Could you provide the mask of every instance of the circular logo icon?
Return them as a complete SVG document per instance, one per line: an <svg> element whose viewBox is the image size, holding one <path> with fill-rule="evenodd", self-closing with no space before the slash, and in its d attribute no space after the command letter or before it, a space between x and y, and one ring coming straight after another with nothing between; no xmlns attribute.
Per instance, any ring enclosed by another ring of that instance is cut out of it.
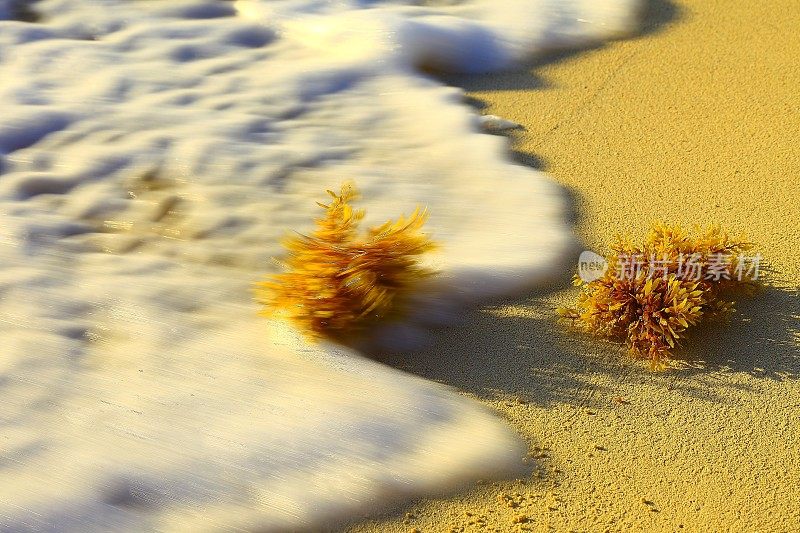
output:
<svg viewBox="0 0 800 533"><path fill-rule="evenodd" d="M602 277L608 268L608 263L602 256L592 251L582 251L579 257L578 270L578 275L580 279L587 283L593 281Z"/></svg>

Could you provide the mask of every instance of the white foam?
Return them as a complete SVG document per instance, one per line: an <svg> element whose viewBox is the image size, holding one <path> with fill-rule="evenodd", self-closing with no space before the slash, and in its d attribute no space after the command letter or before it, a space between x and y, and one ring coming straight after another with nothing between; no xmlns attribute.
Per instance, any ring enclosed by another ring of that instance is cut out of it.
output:
<svg viewBox="0 0 800 533"><path fill-rule="evenodd" d="M258 318L248 288L271 268L284 232L308 229L321 192L351 178L362 191L371 222L381 222L422 204L430 208L429 230L443 248L431 261L442 273L408 331L442 319L455 302L475 302L540 283L558 273L571 242L561 191L541 173L508 162L506 139L480 133L481 122L462 102L463 94L416 73L419 66L466 72L500 69L530 53L556 46L576 46L630 29L633 1L473 0L406 5L402 2L290 0L272 2L44 0L35 4L43 19L35 25L12 20L14 2L0 1L0 307L1 364L0 525L13 530L204 529L309 527L373 508L391 496L418 495L463 480L507 474L520 464L520 442L502 423L454 392L330 346L307 346L283 327Z"/></svg>

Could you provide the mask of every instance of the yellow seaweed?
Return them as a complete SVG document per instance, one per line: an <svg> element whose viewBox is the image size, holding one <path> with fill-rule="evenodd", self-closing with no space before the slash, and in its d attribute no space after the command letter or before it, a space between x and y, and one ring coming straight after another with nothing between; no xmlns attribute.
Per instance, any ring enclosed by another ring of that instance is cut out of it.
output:
<svg viewBox="0 0 800 533"><path fill-rule="evenodd" d="M435 273L419 264L419 257L436 246L421 230L427 218L427 212L418 208L408 217L403 216L360 234L359 227L365 211L353 209L350 203L359 197L353 185L344 183L339 194L327 191L333 200L328 204L319 203L326 215L316 220L316 228L311 235L294 235L283 241L288 253L283 262L285 271L255 285L255 299L264 306L263 314L270 316L279 315L286 318L311 339L327 338L340 342L350 341L362 335L367 328L389 317L394 318L407 314L408 298L418 287L420 281Z"/></svg>
<svg viewBox="0 0 800 533"><path fill-rule="evenodd" d="M634 245L630 238L617 237L611 246L611 252L606 258L609 267L600 279L586 282L575 276L575 285L582 288L575 306L557 309L559 315L570 320L574 326L592 334L625 342L633 358L649 360L654 368L665 367L689 329L707 319L717 319L729 316L734 310L734 296L738 293L752 293L758 285L758 269L745 268L746 255L753 247L743 236L732 237L718 226L712 226L703 231L696 228L694 237L679 227L658 223L650 231L643 245ZM633 256L650 262L646 268L625 270L620 263ZM687 265L695 269L689 277ZM652 264L657 264L659 268L655 273Z"/></svg>

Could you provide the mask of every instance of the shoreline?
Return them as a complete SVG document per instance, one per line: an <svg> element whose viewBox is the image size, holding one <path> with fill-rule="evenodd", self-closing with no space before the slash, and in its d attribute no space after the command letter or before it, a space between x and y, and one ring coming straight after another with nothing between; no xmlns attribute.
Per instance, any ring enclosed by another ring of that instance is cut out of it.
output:
<svg viewBox="0 0 800 533"><path fill-rule="evenodd" d="M800 172L800 155L794 145L800 134L800 112L791 93L800 83L800 68L791 62L800 50L791 22L800 16L800 6L786 1L779 6L685 0L678 2L652 2L642 35L588 50L556 55L528 69L492 75L459 77L454 81L490 113L521 124L527 129L514 137L513 150L519 161L546 172L570 194L575 212L574 231L588 249L599 251L618 231L640 238L655 219L687 226L718 223L733 233L746 232L771 265L771 288L752 300L743 302L729 325L704 329L686 349L691 358L704 361L696 368L653 373L613 345L574 334L558 326L551 310L574 301L577 292L568 287L469 312L464 326L436 334L434 345L420 353L387 361L390 365L452 386L497 411L529 444L530 477L480 485L447 498L418 500L382 516L351 525L347 531L750 531L785 531L800 522L800 474L787 466L800 463L800 428L796 414L800 402L799 265L793 254L800 246L800 195L793 183Z"/></svg>

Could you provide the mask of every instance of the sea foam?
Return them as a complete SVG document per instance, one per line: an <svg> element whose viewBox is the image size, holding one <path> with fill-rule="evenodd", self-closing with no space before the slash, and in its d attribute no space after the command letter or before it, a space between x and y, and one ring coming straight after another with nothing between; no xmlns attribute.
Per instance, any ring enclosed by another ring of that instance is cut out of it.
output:
<svg viewBox="0 0 800 533"><path fill-rule="evenodd" d="M282 234L308 229L322 191L350 178L359 187L371 222L379 222L424 204L432 214L427 228L442 247L431 263L443 273L409 327L426 327L457 306L518 291L556 276L572 246L562 193L544 174L510 163L506 139L480 133L480 119L463 104L463 94L420 73L422 69L477 73L500 69L545 49L583 45L630 31L636 3L631 0L477 0L413 2L356 0L200 1L43 0L34 4L36 23L18 21L20 2L0 1L0 57L0 392L0 480L0 524L4 529L78 531L320 528L404 497L439 491L459 482L512 473L524 454L520 440L489 412L451 390L370 361L339 346L307 345L285 326L260 319L250 296L251 284L272 269Z"/></svg>

